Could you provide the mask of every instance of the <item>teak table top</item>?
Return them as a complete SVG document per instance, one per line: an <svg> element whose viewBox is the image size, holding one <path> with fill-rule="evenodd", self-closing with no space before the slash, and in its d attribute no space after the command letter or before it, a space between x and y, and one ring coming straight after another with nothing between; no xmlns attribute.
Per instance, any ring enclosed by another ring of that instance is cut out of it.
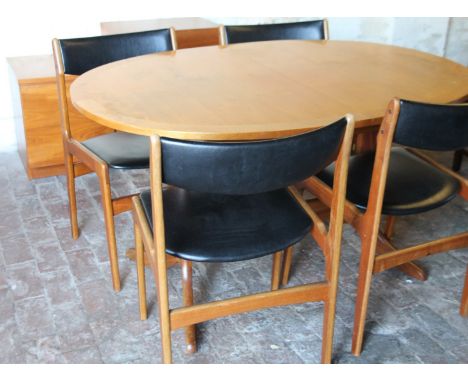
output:
<svg viewBox="0 0 468 382"><path fill-rule="evenodd" d="M371 43L336 41L272 41L257 43L236 44L225 47L206 47L142 56L109 64L87 72L75 80L71 87L71 96L74 106L92 120L117 130L144 135L157 134L164 137L199 140L228 140L263 139L295 134L314 128L321 127L349 113L354 114L358 128L378 124L391 98L395 97L437 103L451 102L468 95L468 68L443 58L414 50Z"/></svg>

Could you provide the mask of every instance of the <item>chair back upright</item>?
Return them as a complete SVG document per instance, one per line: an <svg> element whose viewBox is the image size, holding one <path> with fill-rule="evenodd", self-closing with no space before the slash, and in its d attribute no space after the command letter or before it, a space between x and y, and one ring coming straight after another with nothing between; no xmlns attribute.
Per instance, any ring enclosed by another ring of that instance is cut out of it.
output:
<svg viewBox="0 0 468 382"><path fill-rule="evenodd" d="M116 61L147 54L175 50L176 44L174 29L165 29L131 33L68 39L54 39L52 44L55 64L63 133L66 138L71 138L67 84L65 76L78 76L94 68Z"/></svg>
<svg viewBox="0 0 468 382"><path fill-rule="evenodd" d="M233 143L182 141L165 138L161 138L162 160L162 179L164 183L193 191L231 195L241 195L262 193L287 187L314 175L336 159L338 154L348 121L344 118L326 127L303 134L285 138L271 140Z"/></svg>
<svg viewBox="0 0 468 382"><path fill-rule="evenodd" d="M228 26L224 26L224 30L221 31L221 35L224 45L229 44L250 42L259 41L284 40L321 40L328 39L328 29L327 20L316 20L312 21L258 25Z"/></svg>
<svg viewBox="0 0 468 382"><path fill-rule="evenodd" d="M437 151L447 151L456 150L468 147L468 104L455 104L449 105L429 104L403 100L399 100L399 114L395 129L393 140L396 143L413 148Z"/></svg>

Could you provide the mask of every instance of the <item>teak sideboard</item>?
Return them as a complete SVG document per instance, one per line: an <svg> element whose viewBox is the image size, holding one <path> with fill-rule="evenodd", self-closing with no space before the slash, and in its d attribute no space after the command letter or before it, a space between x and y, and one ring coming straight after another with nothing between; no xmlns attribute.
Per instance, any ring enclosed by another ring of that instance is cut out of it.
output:
<svg viewBox="0 0 468 382"><path fill-rule="evenodd" d="M16 57L7 59L9 66L13 104L15 115L15 125L18 150L29 179L39 178L64 174L62 138L58 105L58 98L53 59L51 55ZM176 29L178 49L214 45L218 45L218 29L216 25L206 20L195 18L187 19L151 20L131 22L101 23L102 34L121 33L143 30L164 28L173 25ZM70 122L76 138L80 140L84 140L109 130L82 116L78 111L74 110L70 115ZM71 84L72 78L67 85Z"/></svg>

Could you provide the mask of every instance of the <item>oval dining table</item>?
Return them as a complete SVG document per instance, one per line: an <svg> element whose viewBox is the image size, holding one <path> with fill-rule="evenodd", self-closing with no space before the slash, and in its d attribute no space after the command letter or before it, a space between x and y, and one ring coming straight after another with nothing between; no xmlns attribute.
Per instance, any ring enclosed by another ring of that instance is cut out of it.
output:
<svg viewBox="0 0 468 382"><path fill-rule="evenodd" d="M71 86L71 99L74 106L88 118L113 129L136 134L196 140L239 140L266 139L295 134L326 125L349 113L354 115L357 129L379 124L389 101L394 97L433 103L448 103L468 95L468 68L444 58L410 49L373 43L342 41L271 41L196 48L147 55L116 62L96 68L78 77Z"/></svg>
<svg viewBox="0 0 468 382"><path fill-rule="evenodd" d="M78 77L71 85L71 99L74 106L87 117L96 122L116 130L148 136L154 135L185 140L207 140L226 141L268 139L297 134L327 125L349 113L354 114L357 132L380 124L389 101L395 97L432 103L449 103L468 96L468 68L447 59L415 50L373 43L328 40L324 41L271 41L196 48L147 55L114 62L94 69ZM399 267L402 271L421 280L426 278L425 271L412 262ZM133 257L131 249L126 256Z"/></svg>

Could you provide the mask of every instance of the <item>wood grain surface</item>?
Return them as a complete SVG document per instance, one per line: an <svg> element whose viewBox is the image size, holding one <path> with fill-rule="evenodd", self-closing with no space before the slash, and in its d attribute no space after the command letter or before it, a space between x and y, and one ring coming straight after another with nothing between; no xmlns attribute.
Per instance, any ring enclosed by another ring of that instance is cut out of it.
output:
<svg viewBox="0 0 468 382"><path fill-rule="evenodd" d="M226 47L206 47L138 57L103 66L82 75L71 85L71 96L74 106L89 118L112 128L133 133L185 139L216 140L258 139L278 137L298 133L330 123L348 113L354 114L357 128L380 123L389 100L393 97L438 103L450 102L468 94L468 69L447 59L410 49L371 43L336 41L273 41L230 45Z"/></svg>

